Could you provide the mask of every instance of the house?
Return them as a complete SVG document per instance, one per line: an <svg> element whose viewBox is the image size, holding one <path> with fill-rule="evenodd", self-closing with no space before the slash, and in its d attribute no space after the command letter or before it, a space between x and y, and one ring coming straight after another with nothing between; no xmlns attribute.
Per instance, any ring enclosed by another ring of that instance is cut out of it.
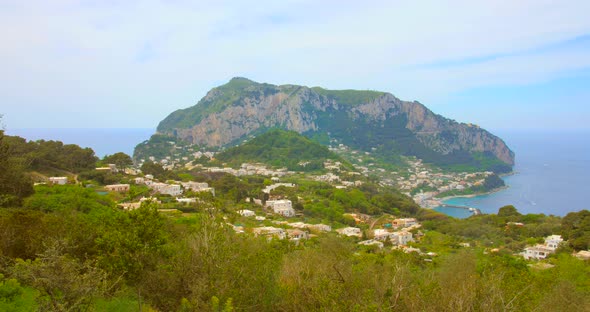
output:
<svg viewBox="0 0 590 312"><path fill-rule="evenodd" d="M215 193L214 188L209 187L208 183L202 182L198 182L191 181L187 182L183 182L181 183L184 188L195 192L201 192L208 191L215 195Z"/></svg>
<svg viewBox="0 0 590 312"><path fill-rule="evenodd" d="M347 228L338 229L335 231L342 235L349 236L353 236L362 237L362 233L360 229L361 228L349 227L345 227Z"/></svg>
<svg viewBox="0 0 590 312"><path fill-rule="evenodd" d="M157 182L158 183L152 183L150 186L153 190L162 194L167 194L173 196L177 196L182 194L182 190L180 185L176 184L169 184Z"/></svg>
<svg viewBox="0 0 590 312"><path fill-rule="evenodd" d="M292 207L292 203L290 200L286 200L282 199L284 200L272 200L266 201L266 206L271 208L275 214L277 214L281 215L285 217L291 217L295 216L295 211Z"/></svg>
<svg viewBox="0 0 590 312"><path fill-rule="evenodd" d="M303 231L298 229L287 229L287 234L290 240L295 240L308 239L309 237L309 235L307 231Z"/></svg>
<svg viewBox="0 0 590 312"><path fill-rule="evenodd" d="M551 235L545 238L545 246L549 248L554 250L558 248L559 246L563 241L561 235Z"/></svg>
<svg viewBox="0 0 590 312"><path fill-rule="evenodd" d="M390 237L391 240L394 245L401 245L405 246L406 245L410 242L414 242L413 237L411 232L404 231L400 231L398 232L394 232Z"/></svg>
<svg viewBox="0 0 590 312"><path fill-rule="evenodd" d="M117 205L121 207L125 210L133 210L139 208L141 206L141 202L136 202L132 203L121 203Z"/></svg>
<svg viewBox="0 0 590 312"><path fill-rule="evenodd" d="M380 241L384 241L388 240L392 237L393 233L391 233L384 229L375 229L374 232L374 240Z"/></svg>
<svg viewBox="0 0 590 312"><path fill-rule="evenodd" d="M272 237L276 237L281 240L286 238L286 234L285 230L281 228L269 227L259 227L257 228L253 228L252 230L253 232L256 236L261 235L268 237L270 239L272 239Z"/></svg>
<svg viewBox="0 0 590 312"><path fill-rule="evenodd" d="M67 184L68 180L68 178L66 177L50 177L49 180L52 184L63 185Z"/></svg>
<svg viewBox="0 0 590 312"><path fill-rule="evenodd" d="M120 192L128 192L130 188L130 185L128 184L114 184L110 185L106 185L105 188L106 189L109 191Z"/></svg>
<svg viewBox="0 0 590 312"><path fill-rule="evenodd" d="M521 254L526 260L535 259L539 260L544 259L550 254L554 253L555 251L563 241L562 237L559 235L551 235L545 238L545 244L541 245L541 244L531 247L527 247Z"/></svg>
<svg viewBox="0 0 590 312"><path fill-rule="evenodd" d="M113 173L117 173L118 171L118 170L115 164L108 164L108 165L104 167L99 167L95 169L98 171Z"/></svg>
<svg viewBox="0 0 590 312"><path fill-rule="evenodd" d="M382 242L371 239L372 240L367 240L359 242L358 244L368 246L376 246L381 249L385 245Z"/></svg>
<svg viewBox="0 0 590 312"><path fill-rule="evenodd" d="M417 224L417 222L415 218L399 218L394 220L393 220L392 224L397 227L408 227L413 226Z"/></svg>
<svg viewBox="0 0 590 312"><path fill-rule="evenodd" d="M541 259L545 259L548 255L553 253L554 249L549 248L543 245L535 245L537 246L529 247L525 248L524 253L523 251L522 255L526 260L535 259L539 260Z"/></svg>
<svg viewBox="0 0 590 312"><path fill-rule="evenodd" d="M176 201L180 203L190 204L191 203L196 203L196 199L194 198L176 198Z"/></svg>
<svg viewBox="0 0 590 312"><path fill-rule="evenodd" d="M239 210L238 213L242 216L247 217L251 217L256 215L254 211L249 210L245 209L241 210Z"/></svg>
<svg viewBox="0 0 590 312"><path fill-rule="evenodd" d="M323 224L307 224L307 226L309 229L321 232L328 232L332 231L331 226Z"/></svg>

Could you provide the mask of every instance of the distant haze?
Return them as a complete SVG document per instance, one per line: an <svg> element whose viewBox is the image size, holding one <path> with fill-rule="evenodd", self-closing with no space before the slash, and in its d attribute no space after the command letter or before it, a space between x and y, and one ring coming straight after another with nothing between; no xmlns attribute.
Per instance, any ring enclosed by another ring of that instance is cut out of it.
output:
<svg viewBox="0 0 590 312"><path fill-rule="evenodd" d="M551 1L535 0L513 1L263 1L45 1L5 0L0 3L0 112L5 128L153 128L172 111L194 105L209 90L237 75L275 84L297 84L335 89L371 89L389 92L404 100L418 100L437 113L462 122L471 122L489 129L577 129L590 127L590 1Z"/></svg>

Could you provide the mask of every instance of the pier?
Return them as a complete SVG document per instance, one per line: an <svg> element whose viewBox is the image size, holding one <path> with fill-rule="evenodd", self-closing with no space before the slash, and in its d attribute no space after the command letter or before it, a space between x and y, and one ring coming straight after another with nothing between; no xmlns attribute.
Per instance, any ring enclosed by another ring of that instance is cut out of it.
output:
<svg viewBox="0 0 590 312"><path fill-rule="evenodd" d="M440 206L443 207L457 208L461 209L465 209L470 211L473 212L474 215L480 215L483 213L478 208L468 207L469 206L452 205L441 203Z"/></svg>

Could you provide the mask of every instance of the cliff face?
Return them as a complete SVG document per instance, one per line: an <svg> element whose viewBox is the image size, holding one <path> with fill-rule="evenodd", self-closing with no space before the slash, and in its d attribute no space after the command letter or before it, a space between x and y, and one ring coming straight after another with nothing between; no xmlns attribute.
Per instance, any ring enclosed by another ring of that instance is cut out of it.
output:
<svg viewBox="0 0 590 312"><path fill-rule="evenodd" d="M278 86L258 83L242 78L234 78L227 84L213 89L195 106L172 113L158 125L158 132L174 136L195 144L210 146L222 146L244 139L249 135L259 133L269 128L281 128L309 135L320 134L363 150L386 146L388 152L398 152L402 154L435 159L452 158L449 156L481 153L493 157L509 165L514 165L514 154L501 139L476 126L456 122L435 114L420 103L403 101L388 93L369 91L355 91L351 90L335 91L291 85Z"/></svg>

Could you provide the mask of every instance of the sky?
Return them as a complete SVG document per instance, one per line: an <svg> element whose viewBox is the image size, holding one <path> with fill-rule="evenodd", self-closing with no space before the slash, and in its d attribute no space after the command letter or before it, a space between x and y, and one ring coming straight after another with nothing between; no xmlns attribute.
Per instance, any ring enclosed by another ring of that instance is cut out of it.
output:
<svg viewBox="0 0 590 312"><path fill-rule="evenodd" d="M301 0L213 1L159 1L107 0L85 1L54 0L50 1L1 0L0 7L0 112L4 129L33 128L153 128L172 111L194 105L211 89L237 76L274 84L295 84L333 89L385 90L404 100L419 101L438 114L462 122L471 122L489 129L590 129L590 1L549 1L539 0L499 1L314 1Z"/></svg>

